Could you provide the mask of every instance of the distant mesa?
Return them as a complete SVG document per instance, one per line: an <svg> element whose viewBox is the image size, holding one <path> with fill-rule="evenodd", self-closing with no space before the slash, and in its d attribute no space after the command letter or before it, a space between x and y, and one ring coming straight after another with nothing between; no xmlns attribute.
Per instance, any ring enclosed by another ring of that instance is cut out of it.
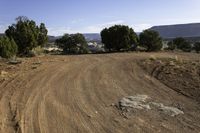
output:
<svg viewBox="0 0 200 133"><path fill-rule="evenodd" d="M83 34L87 41L97 41L97 42L101 41L101 37L99 33L87 33Z"/></svg>
<svg viewBox="0 0 200 133"><path fill-rule="evenodd" d="M171 25L155 26L149 29L159 32L162 38L167 39L179 37L190 38L200 38L200 23L192 23L188 24L181 24Z"/></svg>
<svg viewBox="0 0 200 133"><path fill-rule="evenodd" d="M60 36L48 36L48 41L51 42L55 42L57 38L58 39L62 37Z"/></svg>

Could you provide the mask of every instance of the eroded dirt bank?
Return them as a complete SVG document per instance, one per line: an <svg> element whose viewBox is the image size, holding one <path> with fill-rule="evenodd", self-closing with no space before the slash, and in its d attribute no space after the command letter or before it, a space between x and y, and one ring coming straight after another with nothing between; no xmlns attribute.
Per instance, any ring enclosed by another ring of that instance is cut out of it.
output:
<svg viewBox="0 0 200 133"><path fill-rule="evenodd" d="M13 132L32 133L54 133L77 132L87 132L95 133L110 132L114 133L135 132L187 132L200 132L200 107L197 101L173 89L153 76L137 63L146 60L153 56L161 58L173 58L177 57L192 61L199 60L199 54L169 53L121 53L119 54L91 55L73 56L49 56L27 59L23 59L22 64L16 65L9 65L1 61L0 66L1 71L0 86L0 132L5 133ZM162 103L157 106L173 107L181 110L185 114L180 114L173 117L151 106L152 109L131 109L131 111L125 113L116 106L122 98L129 96L138 96L136 95L148 96L147 102Z"/></svg>

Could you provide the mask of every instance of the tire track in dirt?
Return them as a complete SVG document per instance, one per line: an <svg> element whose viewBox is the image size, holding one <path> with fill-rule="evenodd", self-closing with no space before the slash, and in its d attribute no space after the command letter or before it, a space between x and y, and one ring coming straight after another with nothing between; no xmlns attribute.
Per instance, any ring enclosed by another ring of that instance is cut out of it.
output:
<svg viewBox="0 0 200 133"><path fill-rule="evenodd" d="M11 132L34 133L48 133L81 132L96 133L109 132L117 133L130 132L197 132L200 130L199 123L200 117L194 114L200 113L198 105L189 100L183 96L178 94L157 80L149 76L137 65L137 61L141 58L148 58L148 55L142 56L135 54L111 54L109 55L94 55L72 56L62 56L56 57L54 62L46 62L37 70L24 74L24 76L17 75L11 82L1 84L0 115L1 120L0 127L0 132ZM111 104L116 103L123 97L137 94L144 94L155 99L155 100L163 103L169 105L174 102L184 103L185 110L185 115L174 118L166 118L166 116L150 111L142 111L136 112L133 116L128 119L123 118L115 107L110 106ZM18 123L18 129L15 129L13 124ZM16 117L14 122L12 122L12 118L13 114ZM5 118L9 116L9 120ZM168 54L164 55L161 56L168 56ZM193 112L189 110L196 110Z"/></svg>

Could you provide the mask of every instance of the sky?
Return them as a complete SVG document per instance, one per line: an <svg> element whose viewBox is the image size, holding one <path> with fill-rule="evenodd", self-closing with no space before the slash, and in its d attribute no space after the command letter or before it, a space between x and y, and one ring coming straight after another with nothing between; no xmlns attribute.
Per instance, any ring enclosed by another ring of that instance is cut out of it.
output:
<svg viewBox="0 0 200 133"><path fill-rule="evenodd" d="M7 28L11 24L15 23L15 18L19 16L26 16L30 19L36 21L38 25L42 22L45 23L48 30L48 34L57 36L66 33L99 33L103 28L111 26L116 24L120 24L127 25L133 28L136 32L140 32L146 29L156 25L182 24L185 23L200 23L200 0L0 0L0 33L3 33Z"/></svg>

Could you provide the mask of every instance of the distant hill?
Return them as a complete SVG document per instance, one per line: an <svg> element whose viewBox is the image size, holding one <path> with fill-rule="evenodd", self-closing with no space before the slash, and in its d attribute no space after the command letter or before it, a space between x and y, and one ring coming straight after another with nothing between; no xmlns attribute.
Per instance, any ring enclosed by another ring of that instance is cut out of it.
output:
<svg viewBox="0 0 200 133"><path fill-rule="evenodd" d="M167 39L179 37L182 37L190 39L192 38L193 39L195 38L196 39L200 37L200 23L193 23L189 24L185 24L169 25L159 26L155 26L149 29L153 30L158 31L160 34L162 38Z"/></svg>
<svg viewBox="0 0 200 133"><path fill-rule="evenodd" d="M87 33L83 34L87 41L97 41L97 42L101 41L101 37L99 33Z"/></svg>
<svg viewBox="0 0 200 133"><path fill-rule="evenodd" d="M88 41L92 41L101 42L101 37L99 33L87 33L83 34L86 40ZM56 42L54 41L62 36L48 36L49 42Z"/></svg>
<svg viewBox="0 0 200 133"><path fill-rule="evenodd" d="M55 42L57 38L58 39L62 36L48 36L48 40L51 44L51 42Z"/></svg>
<svg viewBox="0 0 200 133"><path fill-rule="evenodd" d="M99 33L86 33L84 34L83 34L87 41L92 41L101 42L101 37ZM49 42L55 42L55 40L61 38L61 36L50 36L49 34L48 38ZM0 36L4 36L6 34L0 33Z"/></svg>

